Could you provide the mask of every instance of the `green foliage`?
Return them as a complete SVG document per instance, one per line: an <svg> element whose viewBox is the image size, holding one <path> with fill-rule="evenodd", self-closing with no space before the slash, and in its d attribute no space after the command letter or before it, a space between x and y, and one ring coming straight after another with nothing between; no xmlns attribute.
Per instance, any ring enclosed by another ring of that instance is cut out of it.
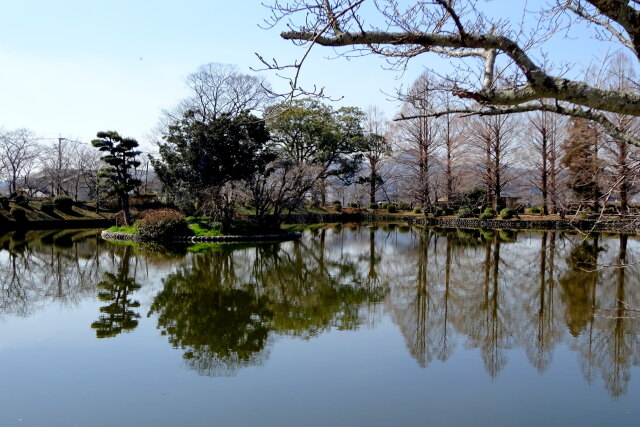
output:
<svg viewBox="0 0 640 427"><path fill-rule="evenodd" d="M108 232L116 232L130 234L137 234L137 228L134 226L113 226L107 229Z"/></svg>
<svg viewBox="0 0 640 427"><path fill-rule="evenodd" d="M25 221L26 219L26 210L20 207L12 207L10 211L11 216L17 221Z"/></svg>
<svg viewBox="0 0 640 427"><path fill-rule="evenodd" d="M171 199L182 209L192 210L198 199L208 189L219 187L231 181L245 179L257 171L264 169L266 164L274 159L274 153L267 149L266 145L269 140L269 134L265 126L265 122L247 112L232 116L225 114L203 121L196 118L192 112L186 112L184 116L169 127L167 134L163 136L164 142L159 144L160 159L152 159L153 166Z"/></svg>
<svg viewBox="0 0 640 427"><path fill-rule="evenodd" d="M414 213L418 214L422 212L422 208L418 206L417 206L413 208L413 213ZM438 209L437 207L436 211Z"/></svg>
<svg viewBox="0 0 640 427"><path fill-rule="evenodd" d="M191 223L187 226L195 236L219 236L223 234L219 226L211 229L207 227L200 223Z"/></svg>
<svg viewBox="0 0 640 427"><path fill-rule="evenodd" d="M141 239L143 240L158 241L169 240L175 236L183 236L192 234L183 215L179 212L171 209L161 209L145 211L141 219L136 222L136 228Z"/></svg>
<svg viewBox="0 0 640 427"><path fill-rule="evenodd" d="M379 209L379 205L376 203L370 203L369 205L369 209Z"/></svg>
<svg viewBox="0 0 640 427"><path fill-rule="evenodd" d="M403 211L412 209L411 208L411 207L408 203L404 202L400 202L397 206L399 210L403 210Z"/></svg>
<svg viewBox="0 0 640 427"><path fill-rule="evenodd" d="M490 208L486 208L481 214L479 218L482 219L491 219L495 218L496 214L496 212L494 209Z"/></svg>
<svg viewBox="0 0 640 427"><path fill-rule="evenodd" d="M538 214L542 212L542 209L538 206L534 206L530 208L529 211L532 214Z"/></svg>
<svg viewBox="0 0 640 427"><path fill-rule="evenodd" d="M359 208L360 205L358 204L360 203L352 202L348 205L352 208Z"/></svg>
<svg viewBox="0 0 640 427"><path fill-rule="evenodd" d="M138 158L140 151L136 150L138 143L135 139L122 137L115 131L102 131L97 133L97 138L90 143L95 147L106 154L102 156L102 160L108 166L100 170L99 175L103 186L106 193L117 195L120 199L125 221L125 225L130 225L131 219L129 208L129 193L141 184L140 180L134 177L133 172L140 164Z"/></svg>
<svg viewBox="0 0 640 427"><path fill-rule="evenodd" d="M516 216L516 212L513 209L509 208L505 208L501 210L499 215L501 219L510 219Z"/></svg>
<svg viewBox="0 0 640 427"><path fill-rule="evenodd" d="M389 204L387 208L388 212L391 213L397 213L398 211L397 206L393 204Z"/></svg>
<svg viewBox="0 0 640 427"><path fill-rule="evenodd" d="M71 197L64 195L59 195L54 197L53 202L53 203L58 210L66 212L71 211L72 208L74 203L73 199Z"/></svg>
<svg viewBox="0 0 640 427"><path fill-rule="evenodd" d="M340 202L334 202L333 207L337 212L341 212L342 210L342 206Z"/></svg>
<svg viewBox="0 0 640 427"><path fill-rule="evenodd" d="M359 109L354 107L343 107L337 110L314 99L301 99L274 105L269 108L266 115L271 118L268 123L272 138L284 156L296 162L318 167L321 171L318 178L322 179L332 176L336 176L347 182L351 182L355 176L362 157L361 152L367 148L361 124L365 114Z"/></svg>
<svg viewBox="0 0 640 427"><path fill-rule="evenodd" d="M8 210L9 208L9 198L5 196L0 196L0 208L4 210Z"/></svg>
<svg viewBox="0 0 640 427"><path fill-rule="evenodd" d="M458 218L469 218L473 217L473 212L470 208L466 207L460 208L457 214Z"/></svg>

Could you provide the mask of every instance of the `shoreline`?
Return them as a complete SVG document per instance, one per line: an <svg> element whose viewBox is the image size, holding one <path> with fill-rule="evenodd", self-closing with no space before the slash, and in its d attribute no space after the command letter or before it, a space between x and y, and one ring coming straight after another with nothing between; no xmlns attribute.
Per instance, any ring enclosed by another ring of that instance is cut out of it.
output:
<svg viewBox="0 0 640 427"><path fill-rule="evenodd" d="M258 235L240 235L218 236L175 236L169 241L173 243L224 243L247 242L268 242L294 240L298 239L302 237L302 233L293 232L295 233L285 233ZM131 234L119 232L110 232L105 230L101 232L101 236L104 240L111 241L115 241L138 242L142 241L137 234Z"/></svg>

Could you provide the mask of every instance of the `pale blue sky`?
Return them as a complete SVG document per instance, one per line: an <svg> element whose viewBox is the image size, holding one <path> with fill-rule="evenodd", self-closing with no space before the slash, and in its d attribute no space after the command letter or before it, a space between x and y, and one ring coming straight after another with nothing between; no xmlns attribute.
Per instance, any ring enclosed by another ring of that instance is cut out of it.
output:
<svg viewBox="0 0 640 427"><path fill-rule="evenodd" d="M264 30L257 27L269 13L258 1L246 0L227 1L217 0L148 1L2 0L0 11L0 126L7 128L28 127L44 138L62 136L88 141L100 130L116 130L124 135L134 137L145 143L147 135L157 122L161 109L170 107L187 94L183 81L185 76L207 62L237 64L244 73L260 65L253 52L258 52L267 58L276 57L282 63L300 56L302 50L281 39L278 30ZM418 58L404 75L382 70L383 61L372 57L350 60L325 60L334 53L327 49L317 49L303 73L304 81L324 86L330 94L345 97L341 104L365 107L370 104L380 105L391 116L397 105L386 100L381 91L393 93L395 86L410 84L428 64L437 64L433 56ZM508 0L494 0L486 3L488 7L508 14L519 2ZM582 40L570 41L572 53L590 48ZM285 86L272 74L265 75L276 88Z"/></svg>

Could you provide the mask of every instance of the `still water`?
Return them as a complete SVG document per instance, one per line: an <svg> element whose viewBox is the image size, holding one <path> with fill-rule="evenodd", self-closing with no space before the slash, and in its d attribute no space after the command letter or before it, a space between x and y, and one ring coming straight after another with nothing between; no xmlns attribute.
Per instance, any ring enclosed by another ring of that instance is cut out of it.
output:
<svg viewBox="0 0 640 427"><path fill-rule="evenodd" d="M135 247L102 241L95 230L11 233L0 237L0 426L180 426L220 425L327 426L339 425L394 426L433 425L640 425L640 311L640 241L638 237L529 232L438 230L387 225L330 227L306 231L300 242L218 247L199 245L188 248Z"/></svg>

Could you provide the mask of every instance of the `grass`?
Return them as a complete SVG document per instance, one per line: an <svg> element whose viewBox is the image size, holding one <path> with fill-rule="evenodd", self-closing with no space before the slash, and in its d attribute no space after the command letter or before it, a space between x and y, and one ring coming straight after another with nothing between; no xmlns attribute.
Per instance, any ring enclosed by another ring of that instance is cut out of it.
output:
<svg viewBox="0 0 640 427"><path fill-rule="evenodd" d="M113 226L107 229L108 232L117 232L129 234L137 234L137 230L135 226L135 225L131 226Z"/></svg>
<svg viewBox="0 0 640 427"><path fill-rule="evenodd" d="M208 237L215 236L223 236L222 232L218 229L209 229L204 227L199 223L191 223L188 227L192 230L195 236L210 236Z"/></svg>

